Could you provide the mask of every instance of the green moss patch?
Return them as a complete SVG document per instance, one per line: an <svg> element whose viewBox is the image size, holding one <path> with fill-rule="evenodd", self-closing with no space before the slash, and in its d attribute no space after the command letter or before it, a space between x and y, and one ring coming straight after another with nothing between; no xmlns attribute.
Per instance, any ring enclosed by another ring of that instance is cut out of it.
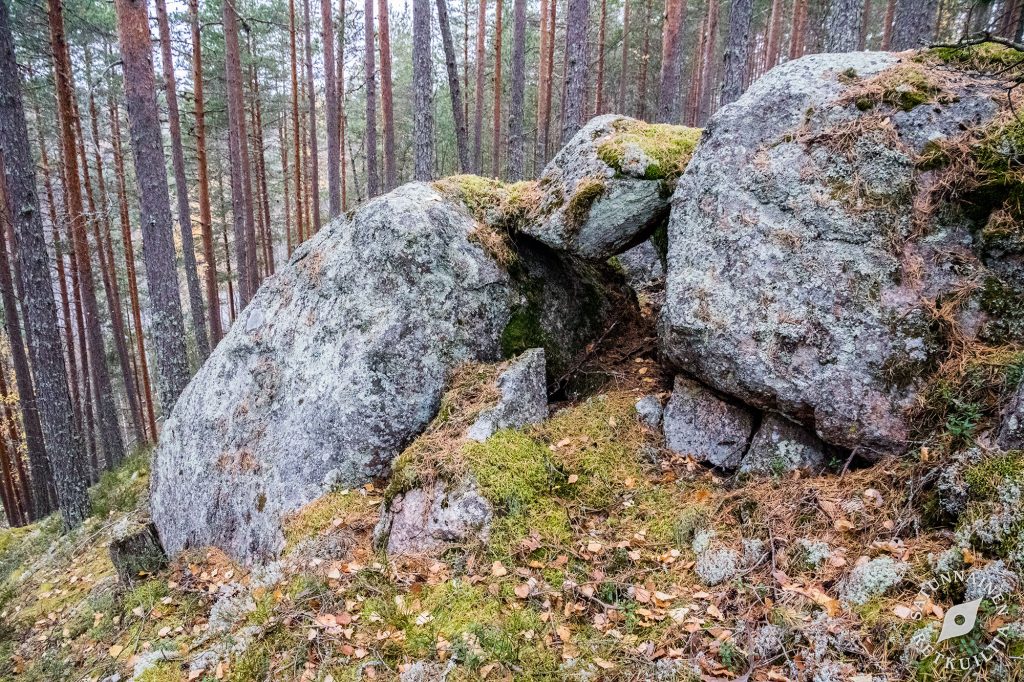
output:
<svg viewBox="0 0 1024 682"><path fill-rule="evenodd" d="M566 226L570 234L579 230L587 221L592 205L605 193L606 185L602 178L584 178L579 182L570 198L566 204L564 213Z"/></svg>
<svg viewBox="0 0 1024 682"><path fill-rule="evenodd" d="M850 88L845 98L853 102L859 110L866 111L880 105L885 105L909 112L918 106L928 103L952 101L952 96L942 88L941 80L933 74L922 64L901 64L889 69Z"/></svg>
<svg viewBox="0 0 1024 682"><path fill-rule="evenodd" d="M597 151L599 159L619 173L624 173L623 169L631 148L638 150L651 161L647 166L643 177L649 180L675 180L684 172L701 135L701 129L665 124L655 124L631 120L614 122L614 133L600 142Z"/></svg>
<svg viewBox="0 0 1024 682"><path fill-rule="evenodd" d="M970 45L954 47L939 47L930 49L922 54L922 59L932 59L947 64L969 70L985 73L997 72L1020 65L1024 59L1024 54L1016 50L996 43L987 42L974 45Z"/></svg>
<svg viewBox="0 0 1024 682"><path fill-rule="evenodd" d="M494 179L471 175L456 175L434 182L433 187L444 196L465 206L477 221L489 227L517 232L537 218L540 202L540 192L536 181L524 181L513 183L504 183Z"/></svg>

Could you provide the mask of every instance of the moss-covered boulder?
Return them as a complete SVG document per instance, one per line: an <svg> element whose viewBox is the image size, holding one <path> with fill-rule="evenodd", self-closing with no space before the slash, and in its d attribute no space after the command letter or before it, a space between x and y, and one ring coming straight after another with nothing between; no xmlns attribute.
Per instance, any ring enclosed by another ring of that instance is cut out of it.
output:
<svg viewBox="0 0 1024 682"><path fill-rule="evenodd" d="M650 124L619 115L604 115L592 119L555 156L543 171L538 184L540 195L537 219L524 226L526 233L553 247L588 259L603 260L622 251L646 237L668 216L668 200L676 180L683 171L700 137L700 130L663 124Z"/></svg>
<svg viewBox="0 0 1024 682"><path fill-rule="evenodd" d="M751 86L741 99L715 114L677 187L668 228L668 274L661 322L663 350L678 366L714 388L758 408L779 411L813 428L822 439L870 458L906 451L914 441L947 429L949 439L978 434L994 421L1010 368L1020 365L1024 280L1021 267L1022 125L1007 105L1005 89L998 79L944 61L929 52L812 55L778 66Z"/></svg>
<svg viewBox="0 0 1024 682"><path fill-rule="evenodd" d="M388 472L393 459L436 416L450 372L466 362L498 360L530 348L544 348L552 372L564 371L573 355L600 334L609 305L594 269L534 242L515 244L499 229L478 221L465 203L453 201L427 184L409 184L363 205L349 219L330 224L297 249L288 265L266 281L178 400L163 427L153 466L152 510L163 545L172 555L186 548L213 545L246 562L276 556L285 544L281 519L337 486L352 487Z"/></svg>

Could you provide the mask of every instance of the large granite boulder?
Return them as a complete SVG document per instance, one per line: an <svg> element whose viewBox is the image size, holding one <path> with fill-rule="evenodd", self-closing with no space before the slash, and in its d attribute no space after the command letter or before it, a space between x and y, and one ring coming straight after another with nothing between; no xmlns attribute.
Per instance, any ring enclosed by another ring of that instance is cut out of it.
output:
<svg viewBox="0 0 1024 682"><path fill-rule="evenodd" d="M623 116L609 114L593 118L557 153L544 170L538 184L541 194L538 218L522 227L526 233L556 249L565 250L588 259L603 260L640 241L666 219L674 182L685 167L700 136L698 129L662 124L650 124Z"/></svg>
<svg viewBox="0 0 1024 682"><path fill-rule="evenodd" d="M1006 98L998 82L936 63L933 55L854 53L808 56L776 67L713 117L675 192L669 226L667 297L660 322L663 351L675 364L711 387L761 409L777 410L815 429L820 438L869 458L903 450L914 435L913 408L929 375L954 349L954 341L982 339L996 311L980 294L993 276L1013 278L1006 253L988 247L984 207L975 195L958 204L954 199L972 146L943 145L992 124ZM997 144L988 145L993 156L1016 153Z"/></svg>
<svg viewBox="0 0 1024 682"><path fill-rule="evenodd" d="M337 485L353 486L387 472L393 458L426 426L436 413L449 372L466 361L490 361L542 345L549 359L569 356L598 334L605 308L599 286L565 257L536 244L517 244L514 274L482 244L477 223L462 205L451 202L427 185L409 184L363 205L349 220L332 222L298 249L287 266L266 281L180 397L164 425L153 466L152 513L163 545L171 555L187 547L216 545L243 562L273 557L283 548L282 518Z"/></svg>

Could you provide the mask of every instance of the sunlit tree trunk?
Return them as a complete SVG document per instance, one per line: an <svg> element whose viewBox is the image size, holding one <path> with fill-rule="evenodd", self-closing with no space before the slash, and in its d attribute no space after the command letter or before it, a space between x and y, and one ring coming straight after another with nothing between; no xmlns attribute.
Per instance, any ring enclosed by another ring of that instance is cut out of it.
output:
<svg viewBox="0 0 1024 682"><path fill-rule="evenodd" d="M772 0L769 16L768 32L766 40L766 56L764 68L766 71L774 67L778 62L782 33L782 21L784 12L783 7L783 0Z"/></svg>
<svg viewBox="0 0 1024 682"><path fill-rule="evenodd" d="M339 130L340 117L338 111L337 80L335 70L335 61L333 15L331 0L321 0L322 39L325 80L325 112L326 120L328 196L329 194L328 211L329 219L333 220L338 217L341 211L340 143ZM343 13L340 17L342 24L345 18Z"/></svg>
<svg viewBox="0 0 1024 682"><path fill-rule="evenodd" d="M666 0L665 15L662 37L661 68L658 102L658 122L675 123L679 118L680 73L682 57L682 29L686 13L686 0Z"/></svg>
<svg viewBox="0 0 1024 682"><path fill-rule="evenodd" d="M321 225L319 187L319 162L316 103L316 92L312 62L311 19L310 4L309 0L303 0L304 22L304 45L308 106L309 164L310 205L312 222L309 230L311 234L319 231Z"/></svg>
<svg viewBox="0 0 1024 682"><path fill-rule="evenodd" d="M390 40L389 15L389 7L388 0L378 0L378 24L380 63L381 106L382 112L384 147L384 192L389 191L397 186L397 174L395 148L395 133L394 124L392 60Z"/></svg>
<svg viewBox="0 0 1024 682"><path fill-rule="evenodd" d="M632 0L624 0L623 29L622 34L621 57L620 75L617 104L617 109L620 114L624 114L627 110L627 84L629 81L629 48L631 9Z"/></svg>
<svg viewBox="0 0 1024 682"><path fill-rule="evenodd" d="M476 73L475 92L473 167L476 173L482 173L483 159L482 139L484 96L485 57L486 19L487 0L480 0L478 10L478 17L476 39Z"/></svg>
<svg viewBox="0 0 1024 682"><path fill-rule="evenodd" d="M380 193L380 180L377 165L376 87L375 47L374 40L374 0L364 0L364 28L365 46L364 59L366 123L365 134L367 185L367 197L372 198ZM301 207L299 200L300 192L296 190L296 205L297 215L301 215ZM298 165L299 146L296 138L296 165ZM296 188L301 187L300 183L296 182ZM297 116L294 125L298 126Z"/></svg>

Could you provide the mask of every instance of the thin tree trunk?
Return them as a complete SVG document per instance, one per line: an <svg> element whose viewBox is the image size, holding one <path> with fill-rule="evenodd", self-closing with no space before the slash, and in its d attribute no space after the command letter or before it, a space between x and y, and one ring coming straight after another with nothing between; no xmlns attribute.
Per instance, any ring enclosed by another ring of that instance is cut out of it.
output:
<svg viewBox="0 0 1024 682"><path fill-rule="evenodd" d="M199 218L201 226L204 258L206 262L205 283L209 313L211 346L218 344L223 335L214 245L205 129L205 106L202 61L201 35L198 14L198 0L188 0L192 45L192 66L194 110L194 125L196 144L196 158L198 181Z"/></svg>
<svg viewBox="0 0 1024 682"><path fill-rule="evenodd" d="M302 187L302 166L300 160L301 148L299 118L299 109L300 93L299 89L296 26L296 17L294 0L289 0L289 26L291 70L291 103L293 138L292 143L294 154L295 177L294 182L296 188ZM296 190L296 204L295 245L301 244L304 240L303 214L301 192Z"/></svg>
<svg viewBox="0 0 1024 682"><path fill-rule="evenodd" d="M141 307L128 204L123 151L121 141L120 115L112 97L108 101L111 123L119 208L120 225L124 254L126 271L133 322L136 333L136 343L150 432L153 440L157 439L157 432L155 416L155 409L141 317Z"/></svg>
<svg viewBox="0 0 1024 682"><path fill-rule="evenodd" d="M892 31L895 12L896 0L888 0L883 23L883 34L880 48L884 51L888 51L891 47Z"/></svg>
<svg viewBox="0 0 1024 682"><path fill-rule="evenodd" d="M629 79L629 49L631 0L624 0L624 6L621 59L620 76L617 105L617 109L619 113L624 114L627 110L627 83Z"/></svg>
<svg viewBox="0 0 1024 682"><path fill-rule="evenodd" d="M378 15L380 62L381 98L384 145L384 192L390 191L397 186L397 174L395 150L395 138L393 104L393 83L389 20L389 7L388 0L378 0Z"/></svg>
<svg viewBox="0 0 1024 682"><path fill-rule="evenodd" d="M74 238L80 290L89 357L89 367L99 400L96 406L104 451L111 461L120 461L124 455L124 446L116 414L113 391L105 360L105 348L101 328L90 260L85 218L83 210L78 164L75 156L73 90L68 46L66 41L61 0L48 0L48 24L53 55L59 120L64 151L63 159L65 167L67 208L70 227ZM61 485L74 485L74 481L64 480Z"/></svg>
<svg viewBox="0 0 1024 682"><path fill-rule="evenodd" d="M790 60L795 59L803 55L805 42L804 32L805 26L807 6L807 0L794 0L791 33L790 37L789 56Z"/></svg>
<svg viewBox="0 0 1024 682"><path fill-rule="evenodd" d="M478 16L476 40L476 72L475 95L473 169L476 173L481 174L483 162L482 135L485 67L486 9L488 0L480 0L478 10Z"/></svg>
<svg viewBox="0 0 1024 682"><path fill-rule="evenodd" d="M525 137L524 137L526 49L526 0L514 0L513 9L513 41L511 71L511 93L509 109L508 149L507 158L507 180L516 181L523 179L524 167Z"/></svg>
<svg viewBox="0 0 1024 682"><path fill-rule="evenodd" d="M224 249L224 260L226 267L229 308L229 318L232 325L237 316L234 291L233 276L231 264L226 215L227 215L223 182L223 169L219 167L217 176L218 182L218 196L220 208L221 227Z"/></svg>
<svg viewBox="0 0 1024 682"><path fill-rule="evenodd" d="M266 271L270 275L274 274L275 268L273 257L273 243L271 225L271 217L266 169L265 146L263 134L262 103L259 85L259 74L255 51L250 33L250 47L252 78L252 96L251 100L252 116L252 124L255 148L254 159L256 170L255 182L258 190L260 204L257 210L261 214L262 226L262 238Z"/></svg>
<svg viewBox="0 0 1024 682"><path fill-rule="evenodd" d="M413 53L414 125L413 133L414 143L414 176L417 181L429 181L432 177L434 153L433 140L433 115L431 59L431 19L430 0L413 0ZM460 108L455 104L454 109Z"/></svg>
<svg viewBox="0 0 1024 682"><path fill-rule="evenodd" d="M753 14L753 0L733 0L730 7L728 39L724 59L724 73L721 100L722 105L735 101L743 92L748 73L751 23Z"/></svg>
<svg viewBox="0 0 1024 682"><path fill-rule="evenodd" d="M568 11L566 25L566 96L564 100L564 121L561 140L564 146L583 125L585 106L588 41L589 11L589 0L568 0Z"/></svg>
<svg viewBox="0 0 1024 682"><path fill-rule="evenodd" d="M872 13L872 0L863 0L863 9L861 15L857 45L857 50L864 51L866 48L867 37Z"/></svg>
<svg viewBox="0 0 1024 682"><path fill-rule="evenodd" d="M544 115L542 125L543 132L544 158L545 163L550 154L550 147L552 142L550 129L553 95L553 81L556 34L557 0L549 0L549 8L547 49L546 70L544 77L546 84L544 96ZM539 175L542 170L537 170Z"/></svg>
<svg viewBox="0 0 1024 682"><path fill-rule="evenodd" d="M645 5L644 27L643 32L643 46L641 60L641 68L639 77L636 116L642 120L646 120L647 94L647 86L650 58L650 23L652 8L652 0L646 0Z"/></svg>
<svg viewBox="0 0 1024 682"><path fill-rule="evenodd" d="M545 138L546 134L543 128L545 91L546 85L544 81L547 69L548 11L549 0L541 0L539 20L539 51L536 121L536 133L534 141L534 177L538 176L542 171L545 160Z"/></svg>
<svg viewBox="0 0 1024 682"><path fill-rule="evenodd" d="M830 0L825 22L825 38L824 51L837 53L853 51L857 49L860 38L864 6L864 0Z"/></svg>
<svg viewBox="0 0 1024 682"><path fill-rule="evenodd" d="M502 88L502 45L503 31L502 27L503 11L503 0L496 0L495 47L495 54L493 88L492 125L492 165L491 176L498 178L500 173L501 102Z"/></svg>
<svg viewBox="0 0 1024 682"><path fill-rule="evenodd" d="M685 21L686 9L686 0L666 0L665 15L662 38L661 69L658 101L659 105L657 118L660 123L676 123L679 119L680 75L682 56L682 27Z"/></svg>
<svg viewBox="0 0 1024 682"><path fill-rule="evenodd" d="M596 82L595 109L595 116L604 113L604 90L605 68L606 33L607 15L607 0L601 0L601 8L599 24L598 41L598 56Z"/></svg>
<svg viewBox="0 0 1024 682"><path fill-rule="evenodd" d="M195 254L192 221L190 211L184 154L182 140L169 26L165 0L155 0L155 4L160 38L164 86L168 112L168 125L171 139L172 163L175 181L175 190L184 268L193 328L200 364L209 356L210 348L206 327L205 313Z"/></svg>
<svg viewBox="0 0 1024 682"><path fill-rule="evenodd" d="M291 227L291 211L289 189L288 156L286 142L285 119L281 117L279 129L279 143L281 155L282 183L282 190L284 201L284 217L286 237L286 246L289 259L292 253L293 247Z"/></svg>
<svg viewBox="0 0 1024 682"><path fill-rule="evenodd" d="M311 234L319 231L321 224L319 190L319 165L316 105L316 93L312 62L311 17L309 0L303 0L305 62L309 116L308 122L310 165L310 199L312 219L309 230Z"/></svg>
<svg viewBox="0 0 1024 682"><path fill-rule="evenodd" d="M464 173L471 173L467 127L460 88L458 69L447 8L447 0L436 0L436 4L444 54L456 136L456 142L460 171Z"/></svg>
<svg viewBox="0 0 1024 682"><path fill-rule="evenodd" d="M151 323L156 347L157 369L157 391L162 408L167 415L189 380L184 327L176 267L168 184L164 160L159 113L157 107L149 25L145 0L115 0L125 81L125 94L129 115L129 129L136 171L143 241L143 252L149 296L154 312Z"/></svg>
<svg viewBox="0 0 1024 682"><path fill-rule="evenodd" d="M328 211L329 219L333 220L341 214L340 142L339 131L340 117L338 111L337 81L335 70L334 32L331 0L321 0L322 38L323 42L325 79L325 105L327 145ZM339 19L344 22L343 12Z"/></svg>
<svg viewBox="0 0 1024 682"><path fill-rule="evenodd" d="M364 34L365 44L364 63L366 99L366 118L365 135L367 182L367 197L372 198L380 193L380 181L377 165L376 93L376 77L374 35L374 0L364 0ZM297 216L301 216L300 193L297 188L296 195ZM295 147L297 167L300 152L297 137ZM296 182L296 188L301 187L300 183ZM294 125L298 127L297 116Z"/></svg>
<svg viewBox="0 0 1024 682"><path fill-rule="evenodd" d="M705 53L703 57L703 71L701 77L701 108L700 121L701 125L705 124L713 111L713 104L714 82L716 75L715 67L717 62L715 58L717 43L719 11L720 5L719 0L709 0L709 7L707 37L705 44Z"/></svg>
<svg viewBox="0 0 1024 682"><path fill-rule="evenodd" d="M764 68L765 71L769 70L775 66L778 62L782 32L783 4L783 0L772 0L769 17L769 21L765 52L766 56Z"/></svg>
<svg viewBox="0 0 1024 682"><path fill-rule="evenodd" d="M337 109L339 137L339 157L340 173L341 207L342 211L347 211L347 176L345 159L346 155L346 124L345 91L345 25L346 9L345 0L339 0L339 23L336 76L337 80L337 97L338 105Z"/></svg>

